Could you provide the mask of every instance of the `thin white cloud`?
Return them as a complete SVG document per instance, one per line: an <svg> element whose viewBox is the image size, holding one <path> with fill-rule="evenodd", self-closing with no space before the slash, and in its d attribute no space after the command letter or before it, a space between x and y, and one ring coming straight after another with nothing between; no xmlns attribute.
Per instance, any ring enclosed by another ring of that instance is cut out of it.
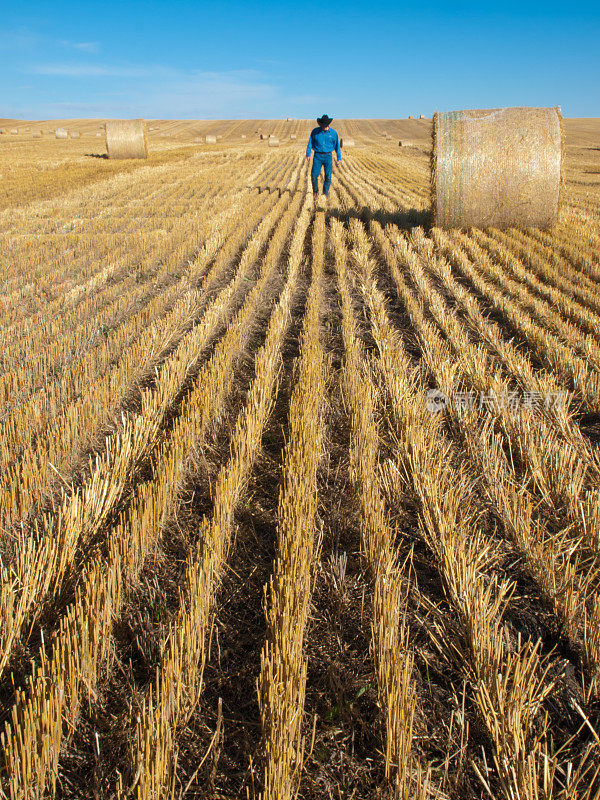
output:
<svg viewBox="0 0 600 800"><path fill-rule="evenodd" d="M60 45L66 48L77 50L77 51L92 54L98 53L100 49L100 42L94 41L70 42L72 41L61 40Z"/></svg>
<svg viewBox="0 0 600 800"><path fill-rule="evenodd" d="M238 118L258 116L270 108L274 110L281 106L282 91L259 72L253 69L224 71L180 70L161 65L129 65L97 64L87 63L56 63L38 64L29 68L28 72L50 77L55 95L61 78L81 80L87 96L81 103L75 99L73 85L69 82L70 102L53 105L52 111L45 105L50 113L57 111L59 107L79 109L79 113L96 116L112 116L121 114L128 116L188 118Z"/></svg>
<svg viewBox="0 0 600 800"><path fill-rule="evenodd" d="M53 63L34 65L27 69L28 73L39 75L88 78L89 77L147 78L169 75L173 72L164 68L115 66L84 63Z"/></svg>

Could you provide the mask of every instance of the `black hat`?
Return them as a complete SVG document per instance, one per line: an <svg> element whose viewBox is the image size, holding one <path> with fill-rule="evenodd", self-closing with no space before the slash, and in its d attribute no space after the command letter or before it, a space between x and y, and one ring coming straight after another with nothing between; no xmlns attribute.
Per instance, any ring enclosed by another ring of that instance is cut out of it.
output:
<svg viewBox="0 0 600 800"><path fill-rule="evenodd" d="M322 125L327 126L334 120L331 118L326 114L316 120L319 125Z"/></svg>

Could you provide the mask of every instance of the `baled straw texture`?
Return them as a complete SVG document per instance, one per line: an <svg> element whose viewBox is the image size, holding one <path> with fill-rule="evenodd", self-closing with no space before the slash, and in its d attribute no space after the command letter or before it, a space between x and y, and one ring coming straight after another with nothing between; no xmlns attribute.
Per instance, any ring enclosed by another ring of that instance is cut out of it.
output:
<svg viewBox="0 0 600 800"><path fill-rule="evenodd" d="M217 137L214 135L206 135L205 140L206 144L216 144L217 142Z"/></svg>
<svg viewBox="0 0 600 800"><path fill-rule="evenodd" d="M557 222L561 179L562 149L561 117L558 108L529 108L523 107L435 113L433 123L432 184L433 218L435 226L446 228L527 227L550 228Z"/></svg>
<svg viewBox="0 0 600 800"><path fill-rule="evenodd" d="M56 139L67 139L68 137L68 133L66 129L62 128L57 128L55 134Z"/></svg>
<svg viewBox="0 0 600 800"><path fill-rule="evenodd" d="M269 138L268 145L271 147L275 147L279 146L279 139L277 138Z"/></svg>
<svg viewBox="0 0 600 800"><path fill-rule="evenodd" d="M112 159L147 158L148 154L145 123L143 119L135 119L131 120L115 120L106 122L106 142L108 157Z"/></svg>
<svg viewBox="0 0 600 800"><path fill-rule="evenodd" d="M420 114L419 117L420 121L421 120L427 119L426 118L424 114Z"/></svg>
<svg viewBox="0 0 600 800"><path fill-rule="evenodd" d="M297 134L290 134L290 139L295 140L297 139Z"/></svg>
<svg viewBox="0 0 600 800"><path fill-rule="evenodd" d="M402 147L410 147L414 146L414 142L411 140L399 140L399 146Z"/></svg>
<svg viewBox="0 0 600 800"><path fill-rule="evenodd" d="M355 142L354 139L350 138L341 138L340 142L340 146L342 147L355 146Z"/></svg>

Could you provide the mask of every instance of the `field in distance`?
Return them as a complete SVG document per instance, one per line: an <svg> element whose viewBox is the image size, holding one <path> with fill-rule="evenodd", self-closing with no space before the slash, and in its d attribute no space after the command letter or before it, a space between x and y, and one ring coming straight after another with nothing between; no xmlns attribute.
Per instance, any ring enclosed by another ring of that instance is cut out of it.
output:
<svg viewBox="0 0 600 800"><path fill-rule="evenodd" d="M312 120L148 121L148 160L106 160L102 120L0 121L0 747L0 788L9 798L303 798L580 798L598 798L600 678L600 120L565 120L565 166L561 219L553 231L443 231L429 225L430 120L336 120L332 125L355 145L345 148L326 209L314 209L305 151ZM79 135L56 140L57 126ZM272 148L261 134L280 139Z"/></svg>

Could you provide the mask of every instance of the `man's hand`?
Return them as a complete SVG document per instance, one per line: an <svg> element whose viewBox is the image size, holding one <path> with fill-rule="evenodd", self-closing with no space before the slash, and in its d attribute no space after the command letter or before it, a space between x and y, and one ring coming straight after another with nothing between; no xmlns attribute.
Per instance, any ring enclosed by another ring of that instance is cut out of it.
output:
<svg viewBox="0 0 600 800"><path fill-rule="evenodd" d="M342 167L342 160L337 160L336 163L337 167L340 168Z"/></svg>
<svg viewBox="0 0 600 800"><path fill-rule="evenodd" d="M308 156L306 158L307 161L310 161L310 158L312 157Z"/></svg>

